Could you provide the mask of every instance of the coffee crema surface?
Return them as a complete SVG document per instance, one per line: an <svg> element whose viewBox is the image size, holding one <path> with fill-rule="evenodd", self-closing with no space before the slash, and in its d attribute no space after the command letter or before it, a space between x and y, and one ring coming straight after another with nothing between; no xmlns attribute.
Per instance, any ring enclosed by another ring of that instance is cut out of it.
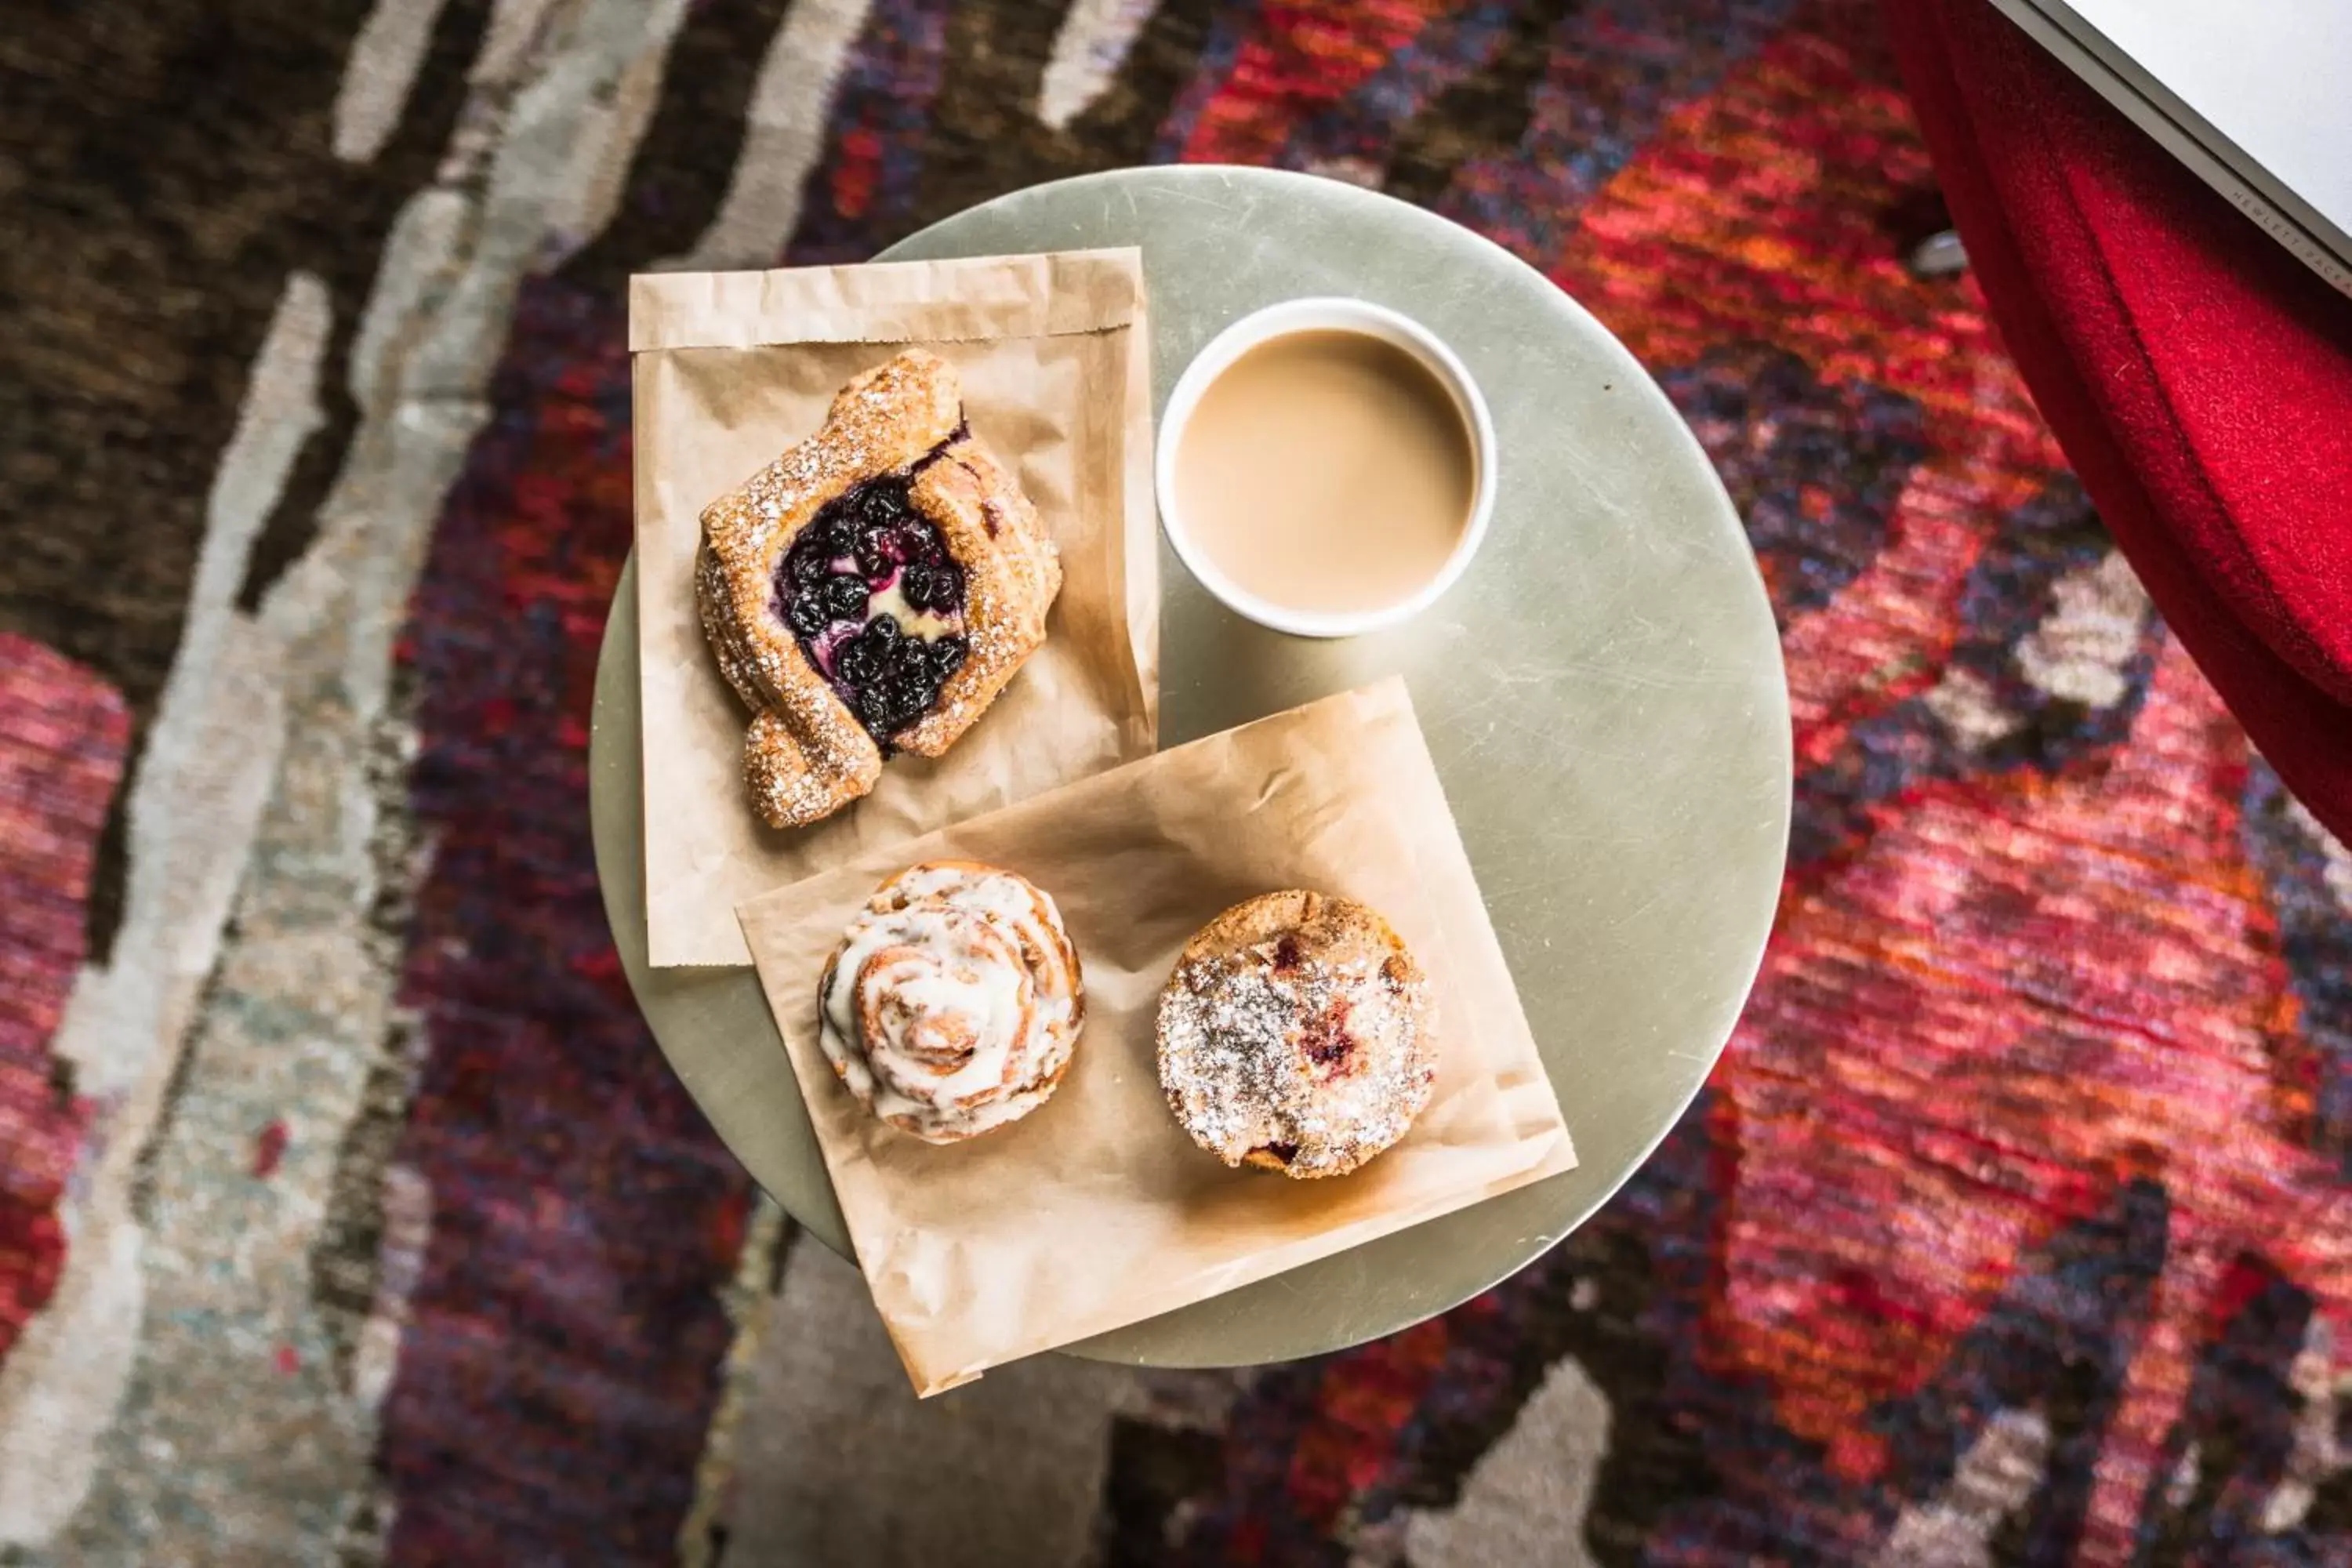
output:
<svg viewBox="0 0 2352 1568"><path fill-rule="evenodd" d="M1183 427L1175 457L1175 491L1186 534L1231 583L1260 599L1302 613L1349 615L1378 611L1408 599L1439 574L1468 530L1479 477L1473 436L1446 384L1411 351L1365 332L1307 329L1275 337L1246 351L1210 382Z"/></svg>

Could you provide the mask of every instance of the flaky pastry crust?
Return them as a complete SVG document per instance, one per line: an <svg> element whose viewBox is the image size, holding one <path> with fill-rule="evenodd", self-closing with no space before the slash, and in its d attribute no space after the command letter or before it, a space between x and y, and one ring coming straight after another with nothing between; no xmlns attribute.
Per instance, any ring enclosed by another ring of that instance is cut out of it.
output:
<svg viewBox="0 0 2352 1568"><path fill-rule="evenodd" d="M751 710L744 771L754 805L766 822L780 828L815 822L869 792L878 778L887 748L939 757L971 727L1046 636L1045 617L1063 579L1057 552L1034 509L1000 461L969 431L953 368L929 353L910 349L844 386L819 430L704 510L695 583L702 624L724 677ZM787 624L777 578L794 540L831 503L891 475L907 477L913 511L937 529L966 584L962 622L970 652L919 720L878 740L870 734Z"/></svg>

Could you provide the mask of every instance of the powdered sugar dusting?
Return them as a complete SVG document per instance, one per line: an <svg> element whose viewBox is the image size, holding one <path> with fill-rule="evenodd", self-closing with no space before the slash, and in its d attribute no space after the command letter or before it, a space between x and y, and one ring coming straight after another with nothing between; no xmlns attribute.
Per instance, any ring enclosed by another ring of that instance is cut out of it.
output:
<svg viewBox="0 0 2352 1568"><path fill-rule="evenodd" d="M1352 1170L1401 1138L1427 1100L1433 1081L1427 982L1384 921L1361 905L1309 894L1273 894L1229 911L1195 939L1163 991L1159 1018L1160 1074L1171 1108L1193 1139L1229 1164L1274 1163L1294 1176L1330 1175ZM1298 923L1269 930L1274 921L1296 917Z"/></svg>

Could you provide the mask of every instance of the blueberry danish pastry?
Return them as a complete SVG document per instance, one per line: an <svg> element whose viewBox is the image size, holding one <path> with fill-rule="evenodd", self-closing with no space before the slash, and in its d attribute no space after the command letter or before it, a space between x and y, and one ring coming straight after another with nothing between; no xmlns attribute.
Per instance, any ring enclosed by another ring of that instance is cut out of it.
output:
<svg viewBox="0 0 2352 1568"><path fill-rule="evenodd" d="M704 510L696 583L702 625L725 677L751 711L745 773L756 810L779 828L815 822L870 791L893 752L939 757L972 725L1045 638L1046 613L1063 581L1057 553L1034 508L1002 464L970 433L953 369L932 354L911 349L844 386L817 432Z"/></svg>

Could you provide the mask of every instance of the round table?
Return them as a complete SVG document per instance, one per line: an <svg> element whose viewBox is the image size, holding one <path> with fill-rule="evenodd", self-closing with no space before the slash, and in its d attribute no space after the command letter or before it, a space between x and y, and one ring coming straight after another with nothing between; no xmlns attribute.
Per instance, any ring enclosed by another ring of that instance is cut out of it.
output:
<svg viewBox="0 0 2352 1568"><path fill-rule="evenodd" d="M1491 403L1501 453L1492 533L1468 574L1437 606L1399 629L1343 642L1294 640L1239 619L1198 587L1162 543L1161 744L1176 744L1399 671L1405 676L1579 1152L1577 1170L1171 1314L1069 1347L1075 1353L1139 1364L1213 1366L1294 1358L1377 1338L1457 1303L1526 1265L1590 1215L1642 1163L1695 1095L1731 1030L1760 961L1783 869L1791 784L1790 716L1774 621L1739 521L1702 450L1658 387L1605 329L1539 274L1474 233L1402 203L1339 183L1275 171L1171 166L1083 177L1008 195L932 226L883 253L890 260L1139 245L1148 280L1156 403L1206 339L1240 314L1289 297L1348 293L1395 307L1431 326L1459 353ZM606 908L627 977L663 1051L730 1149L793 1217L835 1252L850 1245L772 1018L751 970L651 970L646 963L634 563L614 600L597 674L591 752L592 821Z"/></svg>

